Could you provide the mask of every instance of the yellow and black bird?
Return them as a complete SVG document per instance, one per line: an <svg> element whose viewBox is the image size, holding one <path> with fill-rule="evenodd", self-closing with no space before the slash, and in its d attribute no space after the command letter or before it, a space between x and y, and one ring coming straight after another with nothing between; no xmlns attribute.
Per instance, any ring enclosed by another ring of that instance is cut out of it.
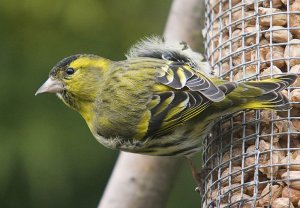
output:
<svg viewBox="0 0 300 208"><path fill-rule="evenodd" d="M190 155L201 150L202 140L210 131L214 123L223 116L247 109L266 109L285 110L290 108L288 99L279 92L295 82L296 75L290 74L285 74L259 81L249 81L241 83L224 81L209 75L209 67L201 61L201 55L191 50L185 43L169 43L155 37L140 42L131 48L125 61L112 61L95 55L83 54L73 55L62 60L51 69L49 78L38 90L36 94L48 92L57 94L60 99L68 106L81 114L85 120L95 138L106 147L131 152L152 155L169 156Z"/></svg>

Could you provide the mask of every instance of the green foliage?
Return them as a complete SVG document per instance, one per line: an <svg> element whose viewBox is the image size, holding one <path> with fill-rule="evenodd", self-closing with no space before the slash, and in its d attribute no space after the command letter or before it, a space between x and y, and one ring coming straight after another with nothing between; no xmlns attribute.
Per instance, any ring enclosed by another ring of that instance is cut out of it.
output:
<svg viewBox="0 0 300 208"><path fill-rule="evenodd" d="M166 20L171 0L164 1L156 0L130 0L126 1L108 0L47 0L1 0L0 5L0 49L1 74L0 79L0 187L0 207L96 207L108 179L118 152L107 149L98 143L91 134L82 118L76 113L67 108L52 95L45 95L34 97L35 90L45 81L52 66L63 57L78 53L92 53L116 60L124 58L124 54L135 41L147 35L156 34L161 34ZM180 207L194 200L194 207L198 202L198 196L192 191L193 183L185 183L183 178L177 191L173 191L170 206L176 204ZM182 200L180 193L190 191L189 198ZM191 178L188 170L184 178Z"/></svg>

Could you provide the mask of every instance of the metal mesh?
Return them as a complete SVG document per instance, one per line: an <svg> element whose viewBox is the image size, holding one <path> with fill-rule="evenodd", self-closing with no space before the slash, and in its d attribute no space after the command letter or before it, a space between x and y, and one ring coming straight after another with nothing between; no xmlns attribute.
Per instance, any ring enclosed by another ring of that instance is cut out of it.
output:
<svg viewBox="0 0 300 208"><path fill-rule="evenodd" d="M215 126L214 133L204 140L204 167L207 171L204 187L203 207L300 207L300 90L300 81L298 81L283 93L292 101L293 109L283 112L268 110L240 112L233 116L224 118ZM275 0L271 1L239 0L205 0L206 10L206 28L204 32L206 51L206 57L213 69L212 73L224 79L232 81L257 80L283 73L300 73L300 0Z"/></svg>

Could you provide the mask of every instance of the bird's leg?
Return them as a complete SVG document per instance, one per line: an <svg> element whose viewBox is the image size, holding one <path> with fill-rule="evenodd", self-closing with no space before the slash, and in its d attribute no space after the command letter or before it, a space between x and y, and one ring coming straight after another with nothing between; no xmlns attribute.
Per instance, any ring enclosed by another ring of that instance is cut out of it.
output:
<svg viewBox="0 0 300 208"><path fill-rule="evenodd" d="M203 190L204 184L205 174L207 171L207 169L203 169L199 171L197 171L197 169L192 159L188 157L185 158L188 160L188 161L191 167L192 171L192 175L197 184L197 188L196 186L195 191L199 192L200 196L201 195L203 194Z"/></svg>

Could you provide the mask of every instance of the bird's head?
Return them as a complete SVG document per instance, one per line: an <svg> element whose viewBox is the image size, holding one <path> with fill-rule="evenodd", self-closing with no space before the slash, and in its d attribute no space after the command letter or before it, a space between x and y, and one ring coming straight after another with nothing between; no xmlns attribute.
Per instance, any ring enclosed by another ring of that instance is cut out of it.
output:
<svg viewBox="0 0 300 208"><path fill-rule="evenodd" d="M76 110L80 111L83 103L94 102L95 100L98 89L97 84L106 70L108 70L110 61L95 55L78 54L80 55L75 55L65 58L59 62L51 69L48 80L38 89L35 95L48 92L49 93L56 93L67 105Z"/></svg>

